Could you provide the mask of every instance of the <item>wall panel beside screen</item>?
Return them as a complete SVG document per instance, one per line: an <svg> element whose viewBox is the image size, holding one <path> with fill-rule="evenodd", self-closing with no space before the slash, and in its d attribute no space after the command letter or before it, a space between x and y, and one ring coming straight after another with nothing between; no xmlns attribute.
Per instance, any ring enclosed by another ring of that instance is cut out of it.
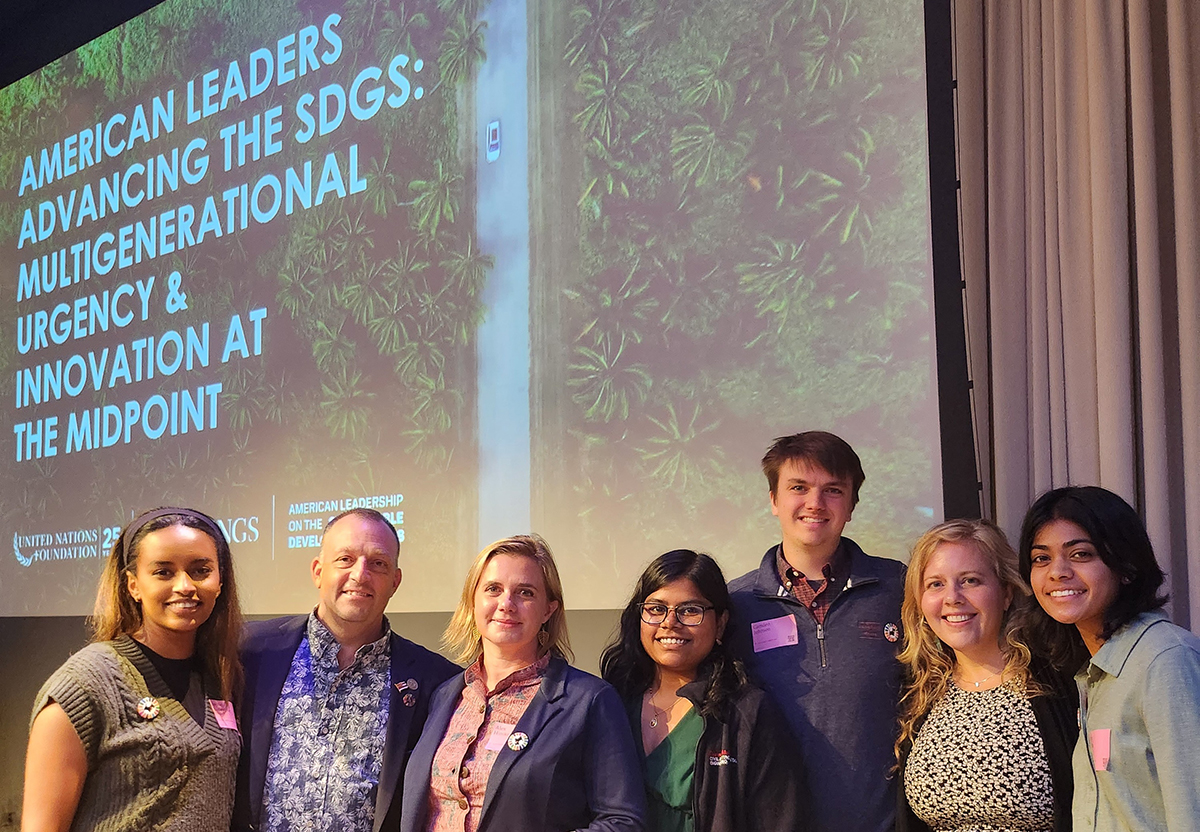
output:
<svg viewBox="0 0 1200 832"><path fill-rule="evenodd" d="M13 551L0 558L0 615L83 615L114 532L136 512L165 502L197 505L220 519L235 549L247 612L266 615L309 608L307 569L329 515L360 504L384 511L401 531L405 581L395 607L428 612L453 608L458 578L483 542L533 528L557 551L572 608L618 608L647 560L678 545L711 551L731 576L751 567L774 538L758 458L773 436L814 427L839 432L861 453L868 478L849 533L870 552L905 559L910 540L943 513L931 256L923 3L850 0L258 0L168 0L0 91L0 343L5 426L0 431L0 537Z"/></svg>

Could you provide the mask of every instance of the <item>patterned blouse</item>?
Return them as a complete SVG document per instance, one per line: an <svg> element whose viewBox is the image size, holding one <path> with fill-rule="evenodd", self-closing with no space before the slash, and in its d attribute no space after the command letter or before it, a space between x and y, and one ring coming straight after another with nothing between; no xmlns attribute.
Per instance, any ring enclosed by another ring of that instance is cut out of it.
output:
<svg viewBox="0 0 1200 832"><path fill-rule="evenodd" d="M521 735L514 732L517 724L540 687L551 656L547 654L534 663L507 676L490 693L486 688L482 668L482 657L464 671L465 686L442 741L435 754L431 772L428 832L475 832L479 824L489 776L498 754L508 744L519 742Z"/></svg>
<svg viewBox="0 0 1200 832"><path fill-rule="evenodd" d="M344 671L338 668L339 643L314 614L309 617L306 634L294 656L277 708L265 782L263 832L371 832L385 738L388 712L390 672L390 628L385 618L383 635L378 640L359 648L353 661Z"/></svg>
<svg viewBox="0 0 1200 832"><path fill-rule="evenodd" d="M934 705L915 740L906 767L903 786L912 811L935 831L992 832L999 830L1053 830L1052 783L1045 749L1031 706L1020 682L1011 680L989 691L964 691L952 683L943 697Z"/></svg>

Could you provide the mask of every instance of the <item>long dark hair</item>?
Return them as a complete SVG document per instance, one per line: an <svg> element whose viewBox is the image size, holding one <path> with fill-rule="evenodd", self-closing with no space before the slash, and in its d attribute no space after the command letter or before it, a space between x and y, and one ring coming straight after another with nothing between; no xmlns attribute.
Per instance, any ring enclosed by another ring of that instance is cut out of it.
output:
<svg viewBox="0 0 1200 832"><path fill-rule="evenodd" d="M680 579L690 580L713 608L709 613L720 616L730 610L730 598L724 577L718 564L708 555L685 549L676 549L659 556L645 569L621 615L617 637L604 650L600 662L601 676L616 688L621 697L631 702L650 688L656 676L654 661L646 654L641 642L641 606L652 593ZM720 716L731 696L746 683L746 674L741 662L732 657L719 639L697 670L697 680L706 681L704 700L697 706L703 716Z"/></svg>
<svg viewBox="0 0 1200 832"><path fill-rule="evenodd" d="M1139 614L1161 608L1167 602L1167 595L1158 593L1165 579L1141 518L1125 500L1112 492L1098 486L1069 486L1048 491L1037 499L1027 512L1022 527L1018 554L1021 577L1029 583L1032 569L1032 547L1034 539L1043 526L1056 520L1067 520L1086 532L1102 561L1118 578L1118 595L1105 611L1101 639L1106 640ZM1076 626L1055 621L1039 605L1029 616L1028 632L1030 643L1043 646L1056 666L1076 672L1087 660L1089 653Z"/></svg>
<svg viewBox="0 0 1200 832"><path fill-rule="evenodd" d="M124 634L133 635L142 625L142 607L130 596L126 574L136 571L139 545L152 532L173 526L184 526L199 530L211 538L216 549L221 588L209 618L198 628L194 654L203 666L206 675L218 684L223 699L238 702L242 693L243 673L239 652L243 619L238 598L230 548L221 527L208 515L193 509L172 507L155 509L138 516L125 527L110 553L100 581L95 608L90 621L93 641L108 641Z"/></svg>

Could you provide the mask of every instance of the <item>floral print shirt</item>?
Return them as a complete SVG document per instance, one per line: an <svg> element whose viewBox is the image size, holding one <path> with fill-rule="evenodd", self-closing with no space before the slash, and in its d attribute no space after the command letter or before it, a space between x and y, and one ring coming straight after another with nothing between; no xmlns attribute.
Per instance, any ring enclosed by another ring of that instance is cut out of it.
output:
<svg viewBox="0 0 1200 832"><path fill-rule="evenodd" d="M390 673L390 627L385 617L382 637L359 648L352 663L342 671L338 665L339 642L314 613L309 616L306 635L295 653L277 708L263 796L264 832L371 832L387 725Z"/></svg>
<svg viewBox="0 0 1200 832"><path fill-rule="evenodd" d="M516 732L517 724L540 687L550 656L546 654L534 663L507 676L489 693L482 670L482 657L464 671L465 686L457 707L434 757L430 783L428 832L474 832L478 828L490 773L498 755L509 744L519 744L522 735Z"/></svg>

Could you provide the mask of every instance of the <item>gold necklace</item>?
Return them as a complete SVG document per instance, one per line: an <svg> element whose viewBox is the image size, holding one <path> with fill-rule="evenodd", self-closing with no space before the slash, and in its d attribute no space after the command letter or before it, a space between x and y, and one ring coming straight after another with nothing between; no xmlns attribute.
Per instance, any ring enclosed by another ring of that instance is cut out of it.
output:
<svg viewBox="0 0 1200 832"><path fill-rule="evenodd" d="M973 684L974 688L977 689L983 684L1003 673L1003 669L994 673L977 681L972 681L960 676L960 677L964 683L969 683Z"/></svg>
<svg viewBox="0 0 1200 832"><path fill-rule="evenodd" d="M657 728L660 720L667 715L668 711L657 707L653 700L653 696L657 693L657 689L648 692L647 697L647 703L655 713L650 719L648 723L650 728Z"/></svg>

